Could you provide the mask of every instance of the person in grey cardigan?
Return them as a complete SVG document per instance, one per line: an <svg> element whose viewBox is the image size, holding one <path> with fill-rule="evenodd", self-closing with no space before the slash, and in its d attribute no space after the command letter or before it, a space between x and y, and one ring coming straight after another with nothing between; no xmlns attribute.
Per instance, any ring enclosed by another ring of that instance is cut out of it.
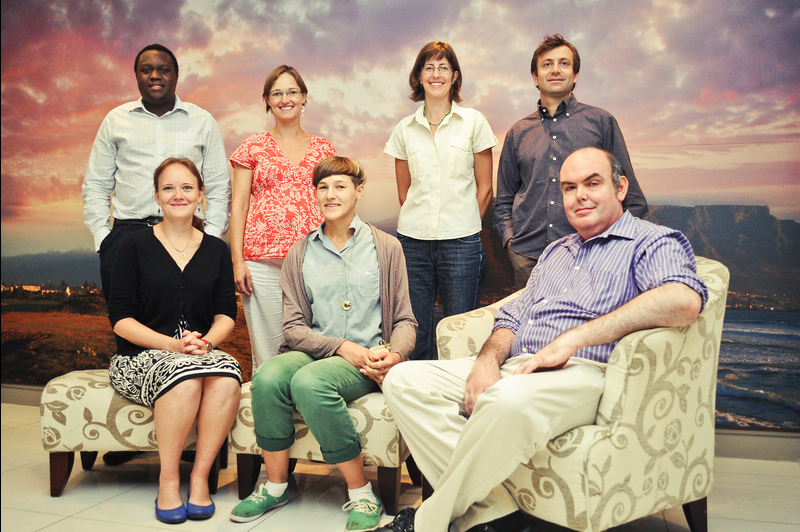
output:
<svg viewBox="0 0 800 532"><path fill-rule="evenodd" d="M264 362L253 376L251 390L256 439L263 452L267 480L232 510L231 519L237 522L251 521L288 501L289 450L294 441L293 408L301 413L327 462L337 464L347 483L350 500L342 508L349 513L346 530L374 530L379 524L382 507L364 473L360 439L346 406L347 402L379 389L384 377L390 368L408 358L415 345L416 324L409 299L405 261L401 245L397 239L361 221L355 212L356 203L363 197L365 177L363 169L357 161L343 157L329 157L318 164L313 173L313 182L319 207L325 220L320 227L296 243L289 251L282 270L284 344L279 355Z"/></svg>

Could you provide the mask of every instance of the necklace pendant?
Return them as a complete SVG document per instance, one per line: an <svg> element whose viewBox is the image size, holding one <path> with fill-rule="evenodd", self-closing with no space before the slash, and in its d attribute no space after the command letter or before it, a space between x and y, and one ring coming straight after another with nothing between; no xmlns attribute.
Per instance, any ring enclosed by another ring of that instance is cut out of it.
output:
<svg viewBox="0 0 800 532"><path fill-rule="evenodd" d="M350 301L348 300L344 300L341 305L342 309L345 311L349 311L352 307L352 305Z"/></svg>
<svg viewBox="0 0 800 532"><path fill-rule="evenodd" d="M185 258L186 256L186 254L182 252L183 253L180 253L181 258Z"/></svg>

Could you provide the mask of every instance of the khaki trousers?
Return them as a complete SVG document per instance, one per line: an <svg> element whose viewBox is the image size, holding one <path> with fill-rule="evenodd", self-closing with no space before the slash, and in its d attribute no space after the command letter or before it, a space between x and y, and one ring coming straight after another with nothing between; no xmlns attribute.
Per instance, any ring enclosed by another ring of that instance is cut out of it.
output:
<svg viewBox="0 0 800 532"><path fill-rule="evenodd" d="M435 489L434 494L420 506L415 517L415 530L419 532L463 532L471 527L512 513L519 508L502 484L520 464L525 463L551 439L575 427L593 423L604 386L604 370L597 366L572 361L561 370L537 372L529 375L512 375L517 366L532 355L510 358L501 368L501 379L479 397L471 417L465 417L463 398L466 381L476 357L452 360L399 363L388 374L382 387L385 399L420 470Z"/></svg>

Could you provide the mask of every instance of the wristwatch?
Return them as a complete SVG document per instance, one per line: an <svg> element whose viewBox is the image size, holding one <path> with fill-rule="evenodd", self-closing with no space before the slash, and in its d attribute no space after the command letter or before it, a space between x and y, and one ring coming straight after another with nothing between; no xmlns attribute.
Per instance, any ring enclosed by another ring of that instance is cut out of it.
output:
<svg viewBox="0 0 800 532"><path fill-rule="evenodd" d="M204 338L200 338L200 340L206 344L206 349L207 353L211 353L213 349L213 347L212 343Z"/></svg>

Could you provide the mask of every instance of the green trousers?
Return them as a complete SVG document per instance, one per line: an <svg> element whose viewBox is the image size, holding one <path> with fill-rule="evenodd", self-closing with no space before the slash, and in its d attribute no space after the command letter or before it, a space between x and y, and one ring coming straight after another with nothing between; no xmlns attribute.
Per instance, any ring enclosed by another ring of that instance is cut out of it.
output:
<svg viewBox="0 0 800 532"><path fill-rule="evenodd" d="M293 420L293 407L299 411L318 443L325 461L334 464L345 462L357 457L361 451L361 440L345 404L371 392L380 390L377 383L361 374L354 366L338 355L318 360L302 352L290 351L271 358L261 364L252 379L251 389L253 413L257 445L266 451L277 452L289 449L295 440Z"/></svg>

